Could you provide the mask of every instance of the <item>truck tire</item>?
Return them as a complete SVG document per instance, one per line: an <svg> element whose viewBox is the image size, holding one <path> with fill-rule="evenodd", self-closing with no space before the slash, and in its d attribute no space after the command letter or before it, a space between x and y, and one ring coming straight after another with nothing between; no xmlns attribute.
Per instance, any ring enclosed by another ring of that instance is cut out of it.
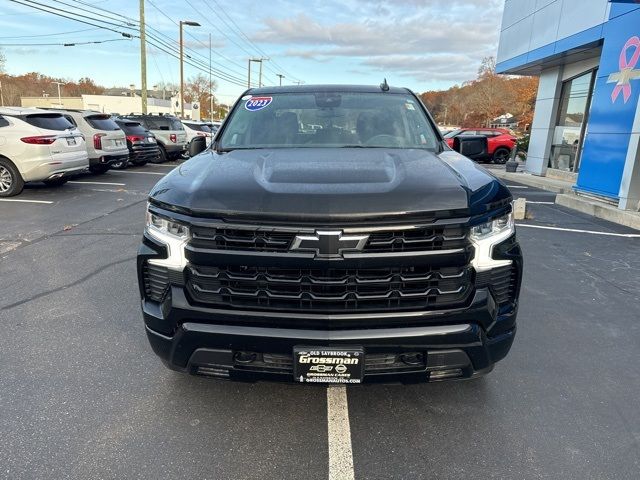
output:
<svg viewBox="0 0 640 480"><path fill-rule="evenodd" d="M0 156L0 197L8 197L17 195L22 192L24 185L24 181L20 173L11 161Z"/></svg>
<svg viewBox="0 0 640 480"><path fill-rule="evenodd" d="M497 148L493 155L493 163L498 164L504 164L509 160L510 156L510 150L506 148Z"/></svg>
<svg viewBox="0 0 640 480"><path fill-rule="evenodd" d="M163 163L168 161L169 157L165 149L162 145L159 145L159 150L160 156L155 160L150 161L153 163Z"/></svg>

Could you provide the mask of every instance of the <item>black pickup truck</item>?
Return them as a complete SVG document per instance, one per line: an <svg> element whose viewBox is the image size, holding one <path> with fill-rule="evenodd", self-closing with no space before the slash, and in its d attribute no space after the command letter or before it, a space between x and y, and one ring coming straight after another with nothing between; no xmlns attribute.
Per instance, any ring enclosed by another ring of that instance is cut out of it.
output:
<svg viewBox="0 0 640 480"><path fill-rule="evenodd" d="M407 89L389 87L386 82L380 86L303 86L250 89L237 101L210 148L198 154L159 181L150 193L146 227L137 262L144 323L152 348L170 368L194 374L241 380L280 380L310 383L419 382L472 377L489 372L508 352L514 339L522 270L522 257L512 216L512 197L507 187L481 167L447 146L419 98Z"/></svg>

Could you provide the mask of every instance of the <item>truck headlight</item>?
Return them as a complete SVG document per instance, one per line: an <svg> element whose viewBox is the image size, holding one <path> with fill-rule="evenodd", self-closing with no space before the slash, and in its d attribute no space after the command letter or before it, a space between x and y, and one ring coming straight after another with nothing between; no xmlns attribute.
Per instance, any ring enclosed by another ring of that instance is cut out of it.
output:
<svg viewBox="0 0 640 480"><path fill-rule="evenodd" d="M512 260L501 260L493 259L492 256L494 246L506 240L515 233L515 225L512 212L508 214L471 228L470 239L475 248L475 255L472 264L477 272L483 271L498 267L510 265Z"/></svg>
<svg viewBox="0 0 640 480"><path fill-rule="evenodd" d="M186 265L186 259L184 253L184 248L190 237L189 227L176 221L158 215L147 209L146 216L146 224L145 231L156 240L166 246L167 250L167 258L163 259L152 259L148 260L150 264L166 267L170 269L182 271Z"/></svg>

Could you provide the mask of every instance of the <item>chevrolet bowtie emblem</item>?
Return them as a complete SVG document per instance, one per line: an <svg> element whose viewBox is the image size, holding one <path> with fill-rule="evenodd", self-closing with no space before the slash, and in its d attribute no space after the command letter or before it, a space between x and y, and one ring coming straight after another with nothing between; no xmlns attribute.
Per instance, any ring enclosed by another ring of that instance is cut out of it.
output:
<svg viewBox="0 0 640 480"><path fill-rule="evenodd" d="M640 80L640 69L635 69L640 59L640 37L634 36L629 39L624 46L620 54L619 61L619 65L620 71L609 75L606 83L617 83L611 95L612 103L616 101L621 92L623 95L623 102L627 103L632 93L631 80ZM627 51L634 48L631 59L627 59Z"/></svg>
<svg viewBox="0 0 640 480"><path fill-rule="evenodd" d="M334 257L342 255L345 251L362 251L369 237L368 235L343 235L341 231L316 231L314 235L297 235L292 244L290 250L305 252L314 252L317 257Z"/></svg>

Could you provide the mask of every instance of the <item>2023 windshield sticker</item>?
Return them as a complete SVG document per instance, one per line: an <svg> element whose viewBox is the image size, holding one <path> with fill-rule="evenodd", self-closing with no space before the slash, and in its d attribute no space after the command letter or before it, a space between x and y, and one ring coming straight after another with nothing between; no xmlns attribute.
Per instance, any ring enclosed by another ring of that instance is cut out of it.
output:
<svg viewBox="0 0 640 480"><path fill-rule="evenodd" d="M246 102L244 106L246 110L251 111L258 111L267 107L272 103L273 98L269 96L258 96L249 98Z"/></svg>

